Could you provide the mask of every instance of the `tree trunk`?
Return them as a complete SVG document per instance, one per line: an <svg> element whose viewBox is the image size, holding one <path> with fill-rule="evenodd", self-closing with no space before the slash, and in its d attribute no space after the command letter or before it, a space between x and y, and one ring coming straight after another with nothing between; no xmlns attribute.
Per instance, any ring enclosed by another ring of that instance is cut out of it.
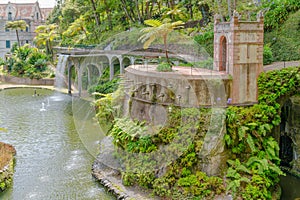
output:
<svg viewBox="0 0 300 200"><path fill-rule="evenodd" d="M135 0L135 5L136 3L135 7L136 5L137 14L139 22L142 23L142 21L143 23L142 18L140 13L139 4L138 0Z"/></svg>
<svg viewBox="0 0 300 200"><path fill-rule="evenodd" d="M98 17L97 12L95 2L94 0L89 0L91 1L94 14L94 15L96 22L97 26L101 25L100 24L99 15Z"/></svg>
<svg viewBox="0 0 300 200"><path fill-rule="evenodd" d="M135 22L135 21L130 14L127 9L127 6L125 1L123 0L121 0L123 10L124 10L126 16L131 22Z"/></svg>
<svg viewBox="0 0 300 200"><path fill-rule="evenodd" d="M216 0L218 9L218 11L221 17L221 21L224 22L224 18L222 13L221 10L220 0Z"/></svg>
<svg viewBox="0 0 300 200"><path fill-rule="evenodd" d="M16 33L19 49L21 45L20 46L19 34L18 35L18 30L16 28Z"/></svg>
<svg viewBox="0 0 300 200"><path fill-rule="evenodd" d="M234 2L233 5L233 10L236 10L236 0L232 1Z"/></svg>
<svg viewBox="0 0 300 200"><path fill-rule="evenodd" d="M190 18L193 19L193 7L192 0L190 0L189 5L189 9L190 13L189 11L190 15Z"/></svg>
<svg viewBox="0 0 300 200"><path fill-rule="evenodd" d="M53 61L53 52L51 43L48 39L46 42L46 49L47 53L51 55L51 61Z"/></svg>
<svg viewBox="0 0 300 200"><path fill-rule="evenodd" d="M113 28L112 22L111 11L108 5L107 6L107 1L106 0L104 1L105 7L105 11L107 15L108 25L109 23L109 29L112 30Z"/></svg>
<svg viewBox="0 0 300 200"><path fill-rule="evenodd" d="M227 0L228 11L228 15L231 19L232 14L231 9L231 0Z"/></svg>
<svg viewBox="0 0 300 200"><path fill-rule="evenodd" d="M169 60L168 54L167 43L167 35L164 35L163 38L165 50L165 55L168 63L171 64Z"/></svg>
<svg viewBox="0 0 300 200"><path fill-rule="evenodd" d="M148 19L152 18L152 12L155 5L155 0L152 0L151 7L150 8L149 15Z"/></svg>

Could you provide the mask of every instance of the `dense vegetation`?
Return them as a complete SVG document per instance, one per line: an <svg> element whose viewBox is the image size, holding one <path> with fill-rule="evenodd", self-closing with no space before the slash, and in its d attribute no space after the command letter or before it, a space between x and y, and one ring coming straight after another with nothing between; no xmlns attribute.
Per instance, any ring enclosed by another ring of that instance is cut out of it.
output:
<svg viewBox="0 0 300 200"><path fill-rule="evenodd" d="M272 50L273 55L275 61L281 61L300 60L300 40L299 42L300 34L300 10L295 13L291 14L290 14L286 21L280 26L273 29L275 30L268 32L265 33L265 44L267 44Z"/></svg>
<svg viewBox="0 0 300 200"><path fill-rule="evenodd" d="M95 0L86 1L82 0L69 0L63 1L57 0L57 5L48 20L49 26L47 34L42 35L43 41L48 41L47 47L52 43L70 46L94 46L101 43L106 39L117 33L130 30L134 27L141 27L147 19L156 19L162 21L169 18L172 22L181 21L185 23L184 28L181 32L194 37L196 41L204 47L208 53L212 56L213 52L213 15L217 13L222 13L222 20L228 20L232 14L233 10L237 10L242 15L242 19L246 20L250 19L255 20L256 15L259 11L263 11L265 16L265 25L266 39L265 56L264 63L267 64L273 61L284 60L299 60L299 14L294 14L300 9L300 2L297 0L267 0L250 2L245 0L239 1L231 0L227 1L223 0L219 1L207 0L198 1L194 0L180 0L176 2L172 0L137 1ZM56 25L50 28L52 23Z"/></svg>
<svg viewBox="0 0 300 200"><path fill-rule="evenodd" d="M286 97L299 93L300 83L300 67L262 73L259 79L259 104L248 107L229 107L225 112L220 110L188 108L184 109L173 107L166 124L155 134L144 134L149 131L147 123L120 117L120 108L118 103L122 97L121 91L97 100L96 104L100 123L110 121L112 124L105 124L108 135L112 136L117 149L118 155L125 167L121 169L123 185L133 185L137 184L142 187L150 188L156 195L173 199L211 199L216 195L230 193L236 198L241 197L245 199L272 199L272 193L278 189L279 175L283 174L279 167L280 163L278 141L275 140L271 130L280 123L280 115L281 107L285 101ZM219 112L218 117L226 117L226 123L227 131L224 138L227 147L231 152L227 168L222 170L219 177L210 177L200 170L200 152L203 143L203 139L207 133L212 112ZM178 154L175 160L168 164L164 173L159 169L154 167L163 160L149 158L152 152L158 151L161 145L170 145L173 150L169 156L174 156L179 148L184 149L183 154ZM175 142L179 137L183 141L188 141L183 148L182 144ZM192 141L186 136L194 133Z"/></svg>
<svg viewBox="0 0 300 200"><path fill-rule="evenodd" d="M101 98L94 103L98 111L97 116L107 134L112 137L117 151L116 155L123 163L121 171L124 185L138 185L152 190L154 194L169 199L210 199L219 194L232 194L234 198L255 199L271 199L279 181L279 175L283 174L279 167L280 162L278 142L274 139L271 130L280 123L280 108L284 97L296 93L300 83L299 68L271 72L261 75L259 81L259 104L248 107L230 107L224 112L220 110L190 108L186 109L172 108L165 125L154 134L148 135L144 132L149 132L147 123L121 117L122 108L118 102L122 102L121 90L109 95L118 83L108 81L108 76L103 76L99 81L99 85L92 88L89 91L103 93ZM57 23L56 38L53 42L68 46L93 46L116 33L124 31L132 31L132 27L142 27L146 20L153 19L160 21L167 20L173 22L182 21L186 24L180 31L191 36L213 57L213 14L222 13L222 20L229 20L233 10L238 10L244 20L254 20L258 11L262 10L265 15L265 30L264 65L279 60L299 60L299 14L300 2L296 0L286 0L262 1L256 4L245 1L213 1L209 0L197 1L180 0L177 4L172 0L135 1L97 0L85 1L81 0L66 0L63 4L59 2L49 19L50 24ZM224 139L227 147L230 152L230 158L227 162L227 167L222 170L219 177L209 176L202 172L199 164L201 160L199 154L203 144L203 140L208 129L208 122L213 112L219 112L219 116L226 121L227 130ZM163 169L154 168L161 160L154 159L149 161L149 154L154 153L163 145L168 145L174 150L176 159L171 162ZM184 148L176 143L177 139L189 141ZM191 132L195 133L192 141L185 137ZM183 150L183 154L175 154L177 149ZM126 39L125 44L130 43L130 38Z"/></svg>
<svg viewBox="0 0 300 200"><path fill-rule="evenodd" d="M21 77L27 77L32 79L34 78L38 79L47 77L52 76L50 75L54 73L50 70L48 66L49 64L49 58L46 54L34 47L28 46L30 45L26 45L19 47L18 48L15 44L11 51L11 53L7 60L1 60L2 71L3 73L7 73L14 76Z"/></svg>

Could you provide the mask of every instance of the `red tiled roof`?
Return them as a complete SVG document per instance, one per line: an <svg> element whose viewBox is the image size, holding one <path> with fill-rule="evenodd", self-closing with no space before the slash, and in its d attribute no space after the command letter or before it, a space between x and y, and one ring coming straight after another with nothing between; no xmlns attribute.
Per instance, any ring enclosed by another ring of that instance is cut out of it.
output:
<svg viewBox="0 0 300 200"><path fill-rule="evenodd" d="M0 4L0 18L7 18L7 13L6 11L8 6L11 6L11 10L13 11L13 15L12 18L15 19L32 19L32 15L33 17L37 11L38 12L43 16L39 16L43 19L46 19L50 13L52 9L53 8L40 8L38 3L37 2L35 3L16 3L4 4Z"/></svg>
<svg viewBox="0 0 300 200"><path fill-rule="evenodd" d="M47 19L50 13L52 12L53 8L41 8L42 15L44 19Z"/></svg>

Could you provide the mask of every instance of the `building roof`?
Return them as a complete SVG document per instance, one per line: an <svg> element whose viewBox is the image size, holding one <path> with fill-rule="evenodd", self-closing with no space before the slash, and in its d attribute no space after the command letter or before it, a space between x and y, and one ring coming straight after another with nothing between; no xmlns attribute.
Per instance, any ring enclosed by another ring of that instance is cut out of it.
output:
<svg viewBox="0 0 300 200"><path fill-rule="evenodd" d="M54 8L40 8L39 4L38 2L32 3L13 3L9 2L6 4L0 4L0 18L4 19L8 17L8 12L11 12L12 14L12 18L15 19L33 19L33 17L37 14L35 13L39 13L40 17L42 20L46 19L52 10Z"/></svg>
<svg viewBox="0 0 300 200"><path fill-rule="evenodd" d="M53 8L41 8L41 12L42 12L43 19L47 19L51 12L52 12Z"/></svg>

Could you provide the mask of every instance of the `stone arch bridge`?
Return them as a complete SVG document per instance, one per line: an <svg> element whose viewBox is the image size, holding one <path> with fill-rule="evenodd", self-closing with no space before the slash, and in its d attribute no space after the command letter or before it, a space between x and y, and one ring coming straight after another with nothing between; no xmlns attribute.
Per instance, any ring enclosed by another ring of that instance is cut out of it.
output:
<svg viewBox="0 0 300 200"><path fill-rule="evenodd" d="M71 89L72 81L72 71L74 68L77 72L78 90L80 96L82 89L82 75L86 69L88 82L91 83L91 75L101 76L105 67L109 67L110 74L109 76L111 81L114 77L116 72L118 71L123 74L126 67L130 65L140 64L147 65L158 61L153 59L159 58L164 56L164 53L154 52L136 51L114 50L101 50L81 49L77 48L73 49L61 47L55 47L58 56L63 55L65 60L61 61L66 63L68 74L68 93L71 94L72 88ZM201 60L199 58L191 57L190 55L172 54L172 53L168 56L172 58L177 58L178 60L182 60L195 62L195 59Z"/></svg>

